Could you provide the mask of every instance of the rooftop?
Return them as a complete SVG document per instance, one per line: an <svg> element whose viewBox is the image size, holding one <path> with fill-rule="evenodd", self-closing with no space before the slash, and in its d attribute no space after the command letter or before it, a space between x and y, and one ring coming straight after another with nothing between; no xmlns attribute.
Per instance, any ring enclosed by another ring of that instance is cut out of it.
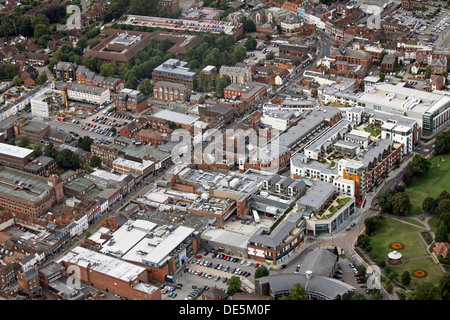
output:
<svg viewBox="0 0 450 320"><path fill-rule="evenodd" d="M59 263L63 261L76 265L87 268L106 275L125 281L130 282L137 278L141 274L147 270L144 268L110 256L89 250L79 246L74 248L69 252L57 261Z"/></svg>
<svg viewBox="0 0 450 320"><path fill-rule="evenodd" d="M21 158L25 158L29 156L33 153L33 150L12 145L4 143L0 143L0 153L7 156Z"/></svg>
<svg viewBox="0 0 450 320"><path fill-rule="evenodd" d="M152 115L154 117L159 118L177 123L189 125L193 125L196 121L200 120L200 118L196 116L188 115L181 113L165 109L164 109L157 112Z"/></svg>

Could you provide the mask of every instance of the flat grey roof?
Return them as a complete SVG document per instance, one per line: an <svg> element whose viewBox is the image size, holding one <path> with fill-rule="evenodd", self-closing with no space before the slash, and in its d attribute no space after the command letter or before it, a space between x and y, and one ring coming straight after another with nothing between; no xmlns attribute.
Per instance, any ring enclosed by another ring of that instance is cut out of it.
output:
<svg viewBox="0 0 450 320"><path fill-rule="evenodd" d="M293 146L298 142L317 129L323 123L323 119L312 115L310 115L305 118L301 120L298 124L289 128L286 132L279 135L279 145L289 148Z"/></svg>
<svg viewBox="0 0 450 320"><path fill-rule="evenodd" d="M172 121L178 123L186 124L188 125L192 125L201 118L196 116L188 115L182 113L176 112L169 110L164 109L159 111L152 115L152 116L163 119Z"/></svg>
<svg viewBox="0 0 450 320"><path fill-rule="evenodd" d="M259 243L257 244L265 246L272 248L275 248L280 245L283 241L290 233L293 229L297 228L300 222L303 218L301 213L297 212L291 212L288 218L280 223L270 234L266 235L264 234L270 231L266 228L262 227L249 239L249 242Z"/></svg>
<svg viewBox="0 0 450 320"><path fill-rule="evenodd" d="M353 286L336 279L321 276L312 274L312 278L308 280L305 274L295 273L288 274L283 274L275 275L259 278L258 280L260 284L269 283L271 290L275 294L277 294L289 292L293 285L300 283L305 288L306 292L310 292L321 295L326 299L331 299L348 294L352 295L356 290Z"/></svg>
<svg viewBox="0 0 450 320"><path fill-rule="evenodd" d="M335 190L335 186L330 183L318 180L313 182L313 185L307 191L305 195L298 200L297 204L300 206L306 206L307 208L311 208L317 210L322 207L323 204L331 197Z"/></svg>

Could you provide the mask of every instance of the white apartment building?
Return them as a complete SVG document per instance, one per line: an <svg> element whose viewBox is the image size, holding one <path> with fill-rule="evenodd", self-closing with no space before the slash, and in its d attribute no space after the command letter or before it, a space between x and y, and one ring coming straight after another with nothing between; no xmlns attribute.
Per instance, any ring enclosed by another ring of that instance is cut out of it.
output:
<svg viewBox="0 0 450 320"><path fill-rule="evenodd" d="M73 83L67 90L68 99L99 105L104 103L110 99L110 93L109 89L98 87L91 86L77 83Z"/></svg>

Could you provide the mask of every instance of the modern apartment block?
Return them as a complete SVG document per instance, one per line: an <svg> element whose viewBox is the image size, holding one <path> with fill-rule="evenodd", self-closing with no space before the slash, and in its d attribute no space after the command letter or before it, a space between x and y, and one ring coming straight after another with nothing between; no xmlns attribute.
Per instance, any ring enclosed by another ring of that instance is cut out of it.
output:
<svg viewBox="0 0 450 320"><path fill-rule="evenodd" d="M434 91L428 92L404 87L404 83L400 83L396 85L381 83L370 86L366 86L364 93L358 99L358 106L365 108L369 110L381 111L389 114L405 116L416 120L419 127L422 128L421 138L426 140L430 139L449 126L450 120L450 96L444 93Z"/></svg>

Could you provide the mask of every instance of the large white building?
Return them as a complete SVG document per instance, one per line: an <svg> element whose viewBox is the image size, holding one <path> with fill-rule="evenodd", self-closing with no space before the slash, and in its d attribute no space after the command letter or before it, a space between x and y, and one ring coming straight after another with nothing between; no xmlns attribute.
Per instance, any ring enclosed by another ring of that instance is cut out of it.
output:
<svg viewBox="0 0 450 320"><path fill-rule="evenodd" d="M369 110L382 111L393 115L404 116L417 120L418 124L422 129L422 136L425 138L430 138L449 126L450 122L450 95L444 91L438 91L428 92L404 87L404 83L400 83L396 85L382 83L371 86L367 86L364 93L358 99L358 106L364 107Z"/></svg>
<svg viewBox="0 0 450 320"><path fill-rule="evenodd" d="M110 93L109 89L98 87L91 86L77 83L73 83L67 90L68 99L99 105L104 103L110 99Z"/></svg>
<svg viewBox="0 0 450 320"><path fill-rule="evenodd" d="M64 96L62 95L62 91L49 88L40 94L34 97L30 101L32 116L46 118L50 117L50 111L53 106L57 107L57 106L61 107L61 110L64 110L65 104L64 100Z"/></svg>

